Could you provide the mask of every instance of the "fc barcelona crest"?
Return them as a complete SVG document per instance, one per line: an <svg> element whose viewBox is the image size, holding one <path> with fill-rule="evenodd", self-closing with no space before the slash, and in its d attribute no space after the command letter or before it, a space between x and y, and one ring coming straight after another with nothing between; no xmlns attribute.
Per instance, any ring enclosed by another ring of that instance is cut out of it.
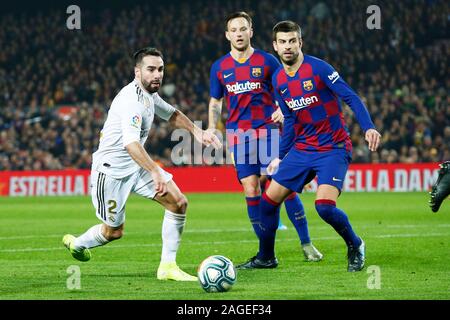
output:
<svg viewBox="0 0 450 320"><path fill-rule="evenodd" d="M262 73L262 68L260 67L253 67L252 70L252 76L256 78L261 77Z"/></svg>
<svg viewBox="0 0 450 320"><path fill-rule="evenodd" d="M312 81L313 80L305 80L307 81L303 81L303 89L307 91L311 91L314 87Z"/></svg>

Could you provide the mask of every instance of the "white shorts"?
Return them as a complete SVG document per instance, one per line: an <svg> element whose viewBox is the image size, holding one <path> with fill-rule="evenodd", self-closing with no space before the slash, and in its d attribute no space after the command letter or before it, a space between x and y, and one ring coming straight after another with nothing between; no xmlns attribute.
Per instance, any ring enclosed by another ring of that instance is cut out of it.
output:
<svg viewBox="0 0 450 320"><path fill-rule="evenodd" d="M91 170L91 182L92 186L91 191L92 201L95 208L97 217L110 227L117 227L125 222L125 204L130 193L134 192L148 199L152 199L156 196L156 192L154 188L154 183L151 174L142 168L131 175L121 179L115 179L95 170ZM163 178L167 183L172 179L172 175L160 168Z"/></svg>

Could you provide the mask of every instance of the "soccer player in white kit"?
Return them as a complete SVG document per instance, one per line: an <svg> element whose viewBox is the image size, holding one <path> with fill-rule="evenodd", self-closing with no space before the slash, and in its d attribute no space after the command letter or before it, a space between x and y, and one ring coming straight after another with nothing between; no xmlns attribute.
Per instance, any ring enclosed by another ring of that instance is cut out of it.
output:
<svg viewBox="0 0 450 320"><path fill-rule="evenodd" d="M152 125L155 114L176 127L185 129L192 133L196 139L205 145L220 148L222 144L215 135L205 131L195 125L183 113L164 101L157 92L162 83L164 68L163 56L157 49L148 47L134 53L135 67L135 79L121 90L113 100L105 123L100 135L99 149L94 153L91 173L92 189L92 201L96 210L96 215L103 222L94 226L78 237L68 234L63 237L63 243L69 250L73 257L81 261L88 261L91 257L90 248L101 246L122 237L125 218L125 204L130 193L134 192L144 197L158 202L166 209L162 225L162 249L161 260L156 277L161 280L196 281L196 277L190 275L180 269L176 263L176 256L186 218L187 200L172 179L172 175L161 168L153 161L143 147Z"/></svg>

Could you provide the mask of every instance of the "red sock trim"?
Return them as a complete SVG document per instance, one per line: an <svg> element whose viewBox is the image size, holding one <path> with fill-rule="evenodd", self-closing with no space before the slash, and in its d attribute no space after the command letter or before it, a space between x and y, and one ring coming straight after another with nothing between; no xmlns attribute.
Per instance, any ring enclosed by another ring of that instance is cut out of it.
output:
<svg viewBox="0 0 450 320"><path fill-rule="evenodd" d="M290 200L294 199L297 195L297 193L296 192L292 192L286 199L286 200Z"/></svg>
<svg viewBox="0 0 450 320"><path fill-rule="evenodd" d="M246 199L247 205L250 206L258 206L260 203L260 199L254 200L252 200Z"/></svg>
<svg viewBox="0 0 450 320"><path fill-rule="evenodd" d="M315 201L315 205L327 205L336 206L336 202L332 200L326 199L320 199Z"/></svg>
<svg viewBox="0 0 450 320"><path fill-rule="evenodd" d="M262 193L266 191L264 190L267 190L270 184L271 180L270 181L269 179L264 182L266 183L261 184L261 191Z"/></svg>
<svg viewBox="0 0 450 320"><path fill-rule="evenodd" d="M265 192L262 195L262 197L265 201L274 206L278 206L281 204L279 203L278 203L269 198Z"/></svg>

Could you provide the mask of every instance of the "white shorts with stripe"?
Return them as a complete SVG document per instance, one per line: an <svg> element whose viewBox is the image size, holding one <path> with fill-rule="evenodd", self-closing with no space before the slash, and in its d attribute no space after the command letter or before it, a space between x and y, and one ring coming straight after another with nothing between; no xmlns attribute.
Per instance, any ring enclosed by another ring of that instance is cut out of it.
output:
<svg viewBox="0 0 450 320"><path fill-rule="evenodd" d="M110 227L117 227L125 222L125 204L131 192L134 192L148 199L153 199L156 195L154 183L151 174L142 168L133 174L122 179L115 179L95 170L91 170L91 182L92 186L91 191L92 201L95 208L97 217ZM160 168L161 173L166 183L172 179L172 175Z"/></svg>

